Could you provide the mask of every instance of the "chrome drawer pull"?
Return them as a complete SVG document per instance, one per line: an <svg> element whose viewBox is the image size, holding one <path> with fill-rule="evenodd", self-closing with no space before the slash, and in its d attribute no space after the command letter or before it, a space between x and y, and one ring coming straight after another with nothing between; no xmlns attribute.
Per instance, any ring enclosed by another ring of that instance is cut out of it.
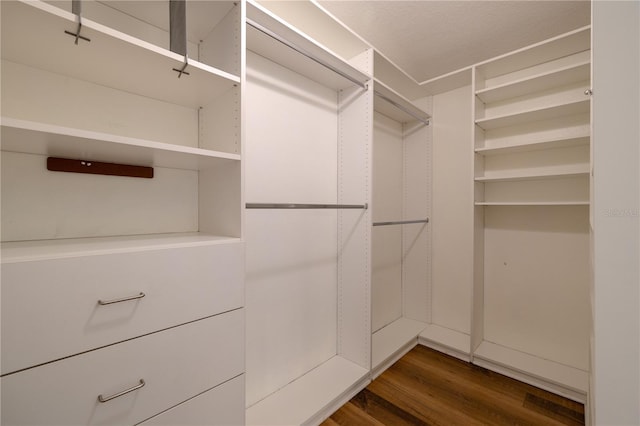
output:
<svg viewBox="0 0 640 426"><path fill-rule="evenodd" d="M131 388L112 395L107 397L104 397L101 395L98 396L98 401L102 403L104 403L134 391L139 389L145 386L146 382L142 379L140 379L139 384Z"/></svg>
<svg viewBox="0 0 640 426"><path fill-rule="evenodd" d="M101 305L107 305L122 302L144 298L146 293L140 292L139 295L132 296L123 298L108 300L106 301L102 300L98 300L98 304Z"/></svg>

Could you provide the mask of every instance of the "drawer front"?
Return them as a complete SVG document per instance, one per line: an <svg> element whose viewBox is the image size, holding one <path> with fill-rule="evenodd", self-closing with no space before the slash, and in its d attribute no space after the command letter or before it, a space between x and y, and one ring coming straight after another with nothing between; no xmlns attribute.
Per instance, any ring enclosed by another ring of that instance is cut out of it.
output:
<svg viewBox="0 0 640 426"><path fill-rule="evenodd" d="M244 365L244 313L242 308L234 311L181 326L2 377L2 425L121 425L138 423L243 373ZM99 395L107 398L138 385L141 378L146 383L143 387L103 403L98 400Z"/></svg>
<svg viewBox="0 0 640 426"><path fill-rule="evenodd" d="M201 426L205 425L234 426L245 424L245 397L244 376L239 376L184 403L162 413L140 424L146 426Z"/></svg>
<svg viewBox="0 0 640 426"><path fill-rule="evenodd" d="M2 375L11 372L127 339L241 307L244 302L243 273L243 243L227 244L158 250L3 264L1 288L2 294ZM145 297L100 306L99 301L108 302L141 294Z"/></svg>

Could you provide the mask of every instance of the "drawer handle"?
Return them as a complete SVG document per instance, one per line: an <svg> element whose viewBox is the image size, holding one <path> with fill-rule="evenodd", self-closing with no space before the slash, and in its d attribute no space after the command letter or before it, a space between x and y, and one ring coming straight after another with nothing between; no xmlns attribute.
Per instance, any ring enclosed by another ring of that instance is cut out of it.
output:
<svg viewBox="0 0 640 426"><path fill-rule="evenodd" d="M107 300L98 300L98 304L101 305L106 305L123 302L133 300L140 299L144 297L145 297L145 293L141 292L138 295L127 297L117 299Z"/></svg>
<svg viewBox="0 0 640 426"><path fill-rule="evenodd" d="M103 395L98 395L98 400L100 403L104 403L134 391L139 389L145 386L146 382L142 379L139 379L139 384L133 387L117 393L107 397L103 397Z"/></svg>

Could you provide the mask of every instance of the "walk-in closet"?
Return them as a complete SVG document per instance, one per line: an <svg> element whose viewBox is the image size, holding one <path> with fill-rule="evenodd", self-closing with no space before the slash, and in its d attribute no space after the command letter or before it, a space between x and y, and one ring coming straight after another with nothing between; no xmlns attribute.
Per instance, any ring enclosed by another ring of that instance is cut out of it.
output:
<svg viewBox="0 0 640 426"><path fill-rule="evenodd" d="M572 401L588 425L639 424L640 372L640 213L640 127L640 3L621 1L512 2L173 0L7 0L1 2L1 316L0 416L2 425L320 425L396 364L406 371L419 354L519 382Z"/></svg>

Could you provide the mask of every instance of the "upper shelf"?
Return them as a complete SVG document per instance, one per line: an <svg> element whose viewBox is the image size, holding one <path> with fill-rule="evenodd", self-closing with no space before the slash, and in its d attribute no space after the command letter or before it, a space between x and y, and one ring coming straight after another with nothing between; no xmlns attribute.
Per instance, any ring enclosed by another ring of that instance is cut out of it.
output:
<svg viewBox="0 0 640 426"><path fill-rule="evenodd" d="M1 124L2 151L7 151L51 156L157 167L163 167L193 170L200 170L210 168L225 162L240 160L240 155L126 137L20 120L3 117Z"/></svg>
<svg viewBox="0 0 640 426"><path fill-rule="evenodd" d="M326 48L288 24L261 6L250 0L247 3L247 48L252 51L279 64L326 86L337 90L346 88L354 85L366 86L371 77L348 63Z"/></svg>
<svg viewBox="0 0 640 426"><path fill-rule="evenodd" d="M573 115L588 112L590 108L590 99L552 105L547 107L534 109L487 118L480 119L476 120L476 124L483 129L488 130L497 128L508 127L526 123L549 119L557 117Z"/></svg>
<svg viewBox="0 0 640 426"><path fill-rule="evenodd" d="M518 152L527 152L551 149L562 148L577 146L588 146L589 144L590 138L588 134L585 135L547 140L541 140L533 142L501 146L477 148L474 152L486 156L499 155Z"/></svg>
<svg viewBox="0 0 640 426"><path fill-rule="evenodd" d="M41 1L2 1L2 58L11 61L84 80L108 87L192 108L206 106L218 96L241 82L239 77L190 59L186 68L189 75L181 75L172 69L183 69L185 57L155 45L120 32L87 19L82 19L81 35L90 39L90 43L81 39L76 46L73 37L63 31L77 32L77 16Z"/></svg>
<svg viewBox="0 0 640 426"><path fill-rule="evenodd" d="M530 93L539 92L569 84L575 82L589 79L590 75L590 62L586 61L556 70L539 74L534 76L477 91L476 94L480 100L485 103L491 103L514 98Z"/></svg>
<svg viewBox="0 0 640 426"><path fill-rule="evenodd" d="M407 99L395 91L376 79L374 87L376 96L374 103L374 110L401 123L405 123L415 121L419 121L429 125L429 120L431 116L419 108Z"/></svg>
<svg viewBox="0 0 640 426"><path fill-rule="evenodd" d="M505 54L493 59L477 64L476 68L486 80L498 76L564 57L579 52L589 50L591 45L590 30L590 26L586 26L565 34L559 36L510 53Z"/></svg>

